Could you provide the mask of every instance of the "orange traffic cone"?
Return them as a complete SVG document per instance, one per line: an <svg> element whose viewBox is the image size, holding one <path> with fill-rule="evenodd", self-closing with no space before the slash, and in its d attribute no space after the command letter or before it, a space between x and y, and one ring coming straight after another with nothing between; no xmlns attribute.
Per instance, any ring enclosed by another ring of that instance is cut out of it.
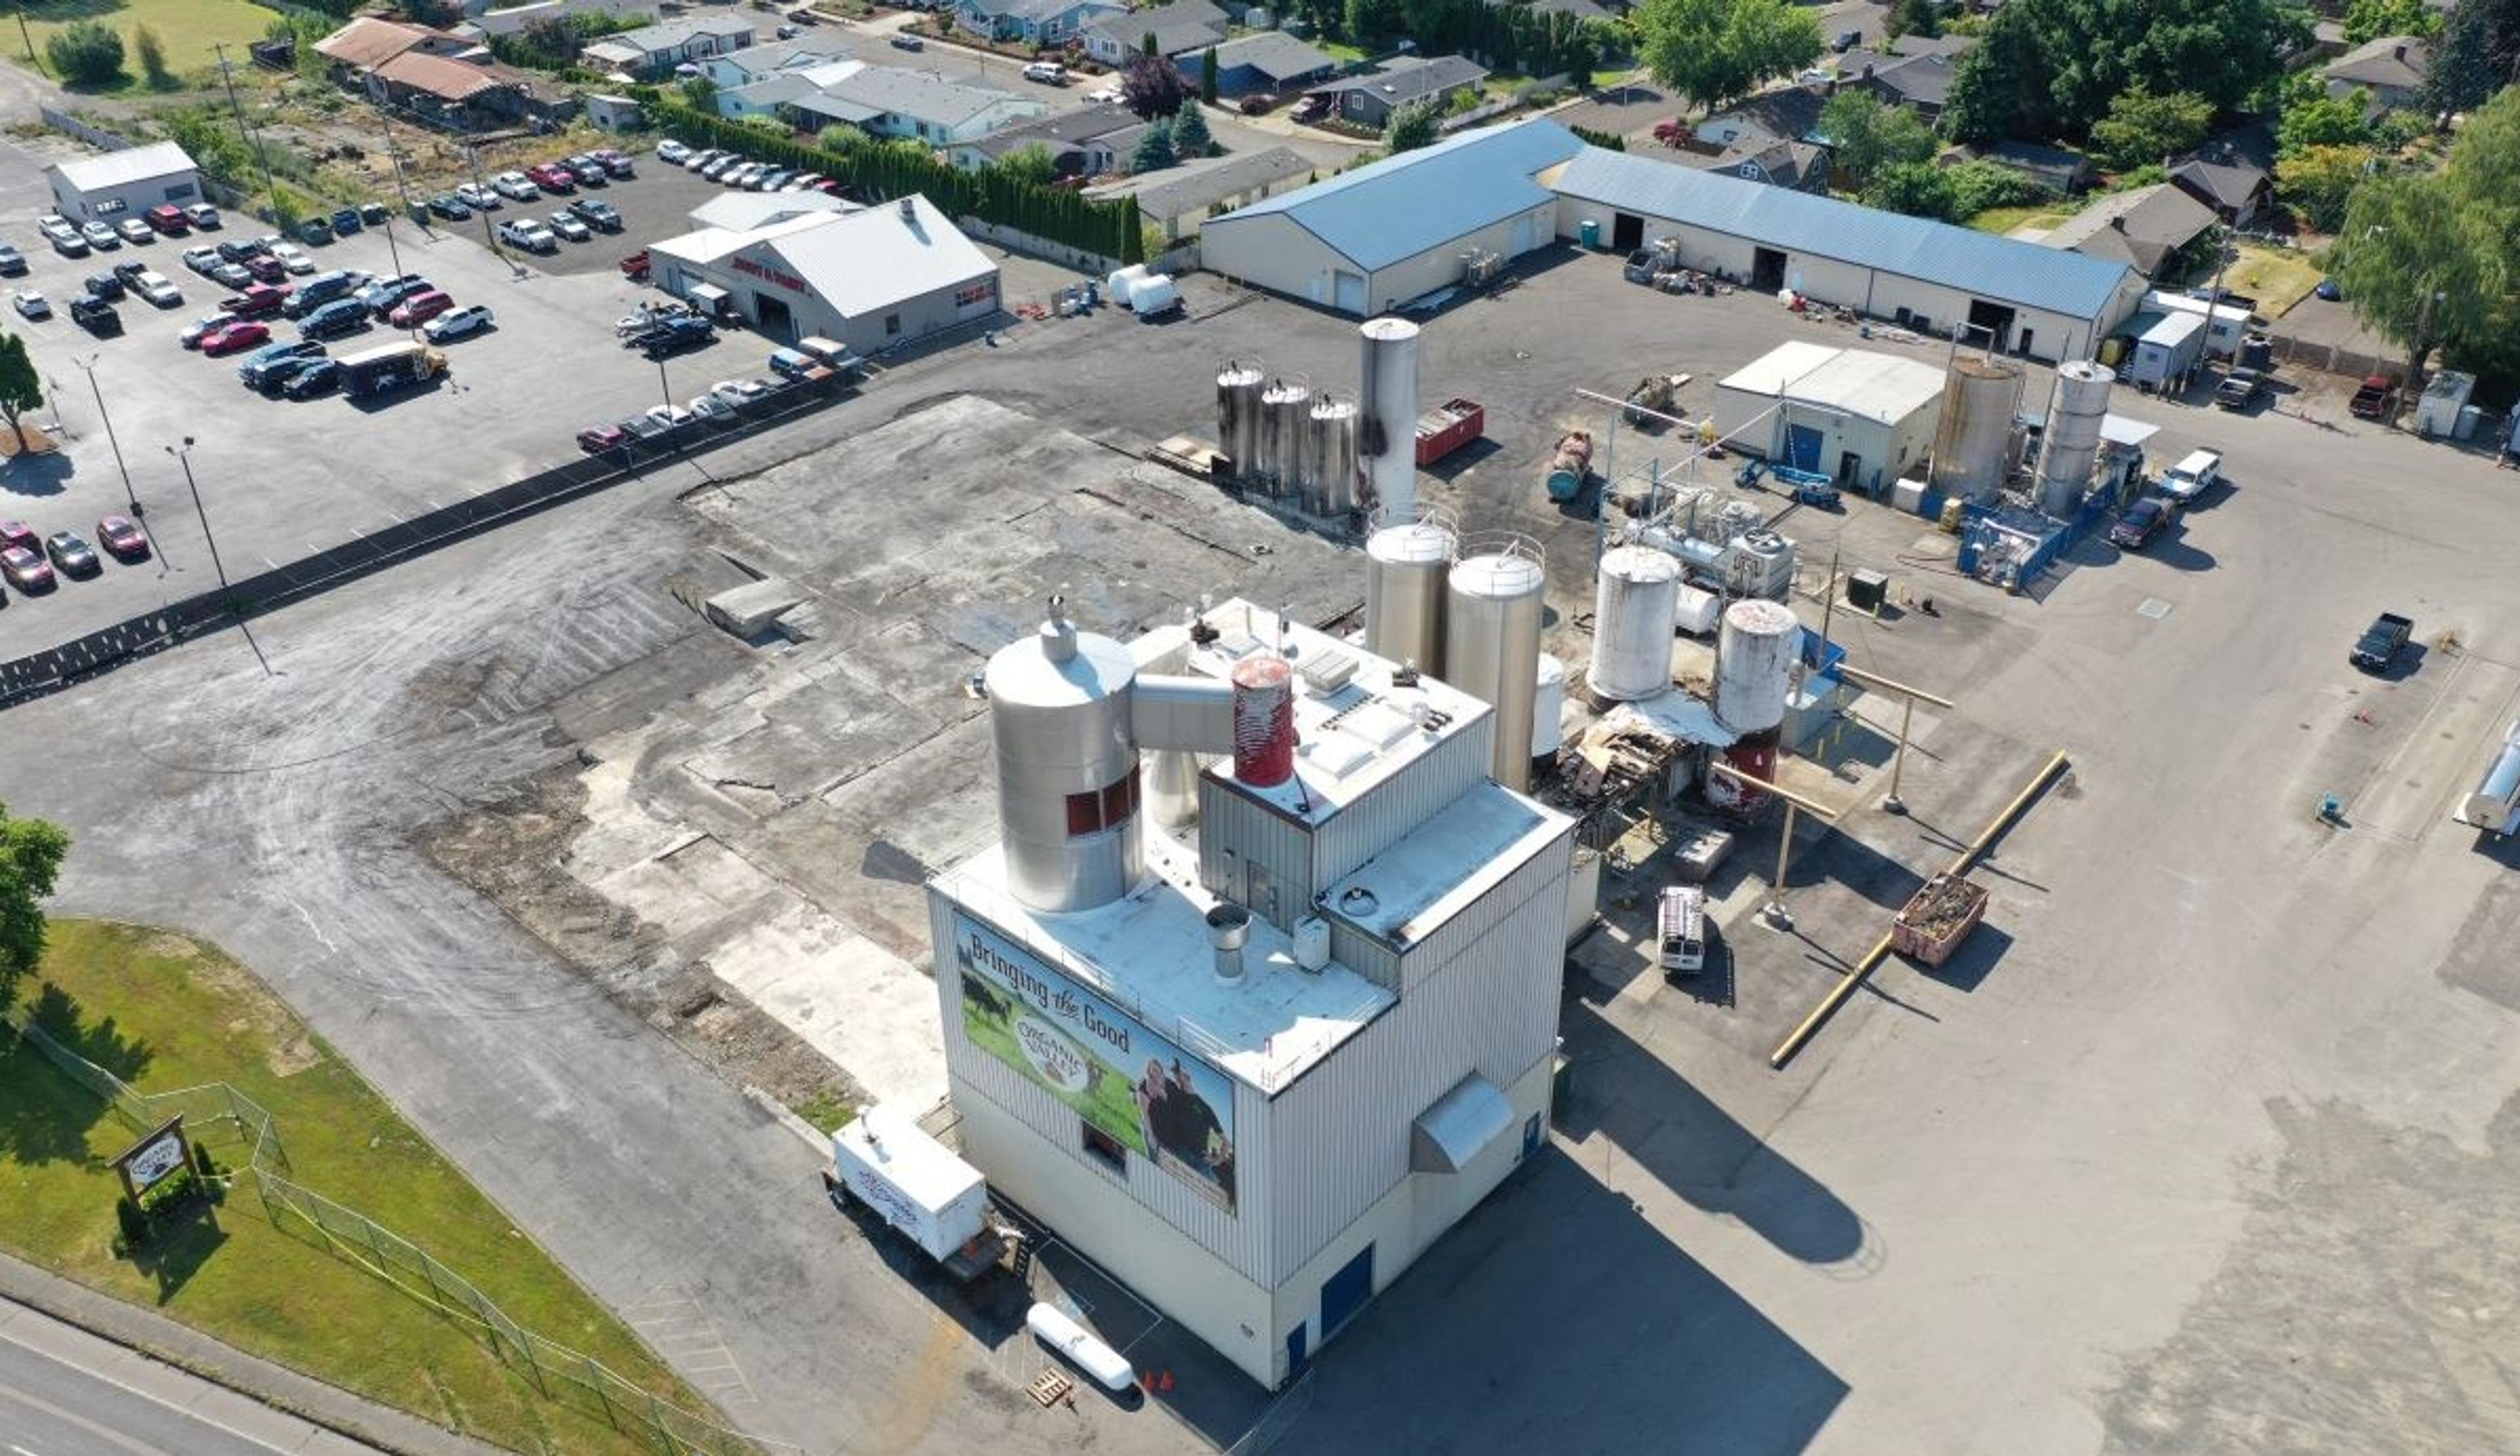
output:
<svg viewBox="0 0 2520 1456"><path fill-rule="evenodd" d="M1173 1373L1166 1369L1161 1374L1158 1384L1158 1389L1162 1391L1168 1393L1173 1390L1175 1384Z"/></svg>

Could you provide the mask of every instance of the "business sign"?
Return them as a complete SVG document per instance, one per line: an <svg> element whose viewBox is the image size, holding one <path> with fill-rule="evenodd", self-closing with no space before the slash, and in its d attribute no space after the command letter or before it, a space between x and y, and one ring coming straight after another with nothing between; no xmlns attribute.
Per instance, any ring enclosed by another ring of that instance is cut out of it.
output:
<svg viewBox="0 0 2520 1456"><path fill-rule="evenodd" d="M961 977L964 1026L968 1040L1069 1104L1091 1125L1139 1156L1149 1159L1230 1213L1236 1207L1233 1087L1221 1073L990 928L958 912L954 919L955 957Z"/></svg>
<svg viewBox="0 0 2520 1456"><path fill-rule="evenodd" d="M146 1136L112 1161L112 1165L120 1174L126 1194L136 1202L151 1188L190 1165L190 1150L182 1129L181 1114Z"/></svg>
<svg viewBox="0 0 2520 1456"><path fill-rule="evenodd" d="M731 266L735 271L762 281L788 291L800 294L808 293L810 289L804 280L767 262L739 253L730 258Z"/></svg>

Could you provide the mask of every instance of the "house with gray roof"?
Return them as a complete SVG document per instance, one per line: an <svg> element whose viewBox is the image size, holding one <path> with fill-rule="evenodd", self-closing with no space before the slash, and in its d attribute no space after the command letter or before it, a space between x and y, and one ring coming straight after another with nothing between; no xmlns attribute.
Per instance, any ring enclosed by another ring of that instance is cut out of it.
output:
<svg viewBox="0 0 2520 1456"><path fill-rule="evenodd" d="M1335 74L1337 63L1333 57L1282 31L1265 31L1235 38L1215 47L1219 96L1231 98L1261 93L1282 95L1299 91ZM1185 77L1194 86L1200 83L1205 58L1204 48L1177 55L1175 63Z"/></svg>
<svg viewBox="0 0 2520 1456"><path fill-rule="evenodd" d="M778 73L790 72L849 60L853 53L850 41L839 32L817 30L698 60L702 75L721 89L747 85Z"/></svg>
<svg viewBox="0 0 2520 1456"><path fill-rule="evenodd" d="M2320 70L2329 97L2344 98L2359 89L2368 93L2374 112L2418 105L2429 66L2429 43L2420 37L2399 35L2376 38L2347 53Z"/></svg>
<svg viewBox="0 0 2520 1456"><path fill-rule="evenodd" d="M1838 84L1868 91L1887 105L1908 107L1929 124L1938 121L1947 102L1958 67L1957 56L1939 51L1922 55L1867 60L1840 70Z"/></svg>
<svg viewBox="0 0 2520 1456"><path fill-rule="evenodd" d="M2046 245L2125 263L2149 278L2159 278L2181 250L2216 224L2214 209L2167 182L2104 196L2040 240Z"/></svg>
<svg viewBox="0 0 2520 1456"><path fill-rule="evenodd" d="M580 62L592 69L637 78L655 78L672 74L679 66L698 63L705 58L739 51L754 45L758 38L750 21L740 15L684 17L599 38L581 49Z"/></svg>
<svg viewBox="0 0 2520 1456"><path fill-rule="evenodd" d="M1117 0L955 0L954 13L958 26L1000 41L1017 41L1037 45L1058 45L1078 37L1093 22L1124 13L1126 6Z"/></svg>
<svg viewBox="0 0 2520 1456"><path fill-rule="evenodd" d="M1712 153L1685 150L1675 151L1672 159L1682 165L1708 171L1719 171L1770 185L1825 195L1831 171L1829 151L1824 145L1799 140L1778 140L1753 134L1736 144Z"/></svg>
<svg viewBox="0 0 2520 1456"><path fill-rule="evenodd" d="M1698 142L1717 148L1778 141L1800 141L1812 138L1828 96L1816 86L1783 86L1752 97L1698 123L1693 134Z"/></svg>
<svg viewBox="0 0 2520 1456"><path fill-rule="evenodd" d="M1096 104L1079 110L1040 115L951 146L947 157L954 164L970 170L995 163L1037 146L1048 151L1061 177L1092 178L1124 168L1147 129L1146 122L1119 105Z"/></svg>
<svg viewBox="0 0 2520 1456"><path fill-rule="evenodd" d="M1147 37L1153 36L1153 55L1171 59L1226 42L1228 31L1227 14L1210 0L1174 0L1170 3L1102 17L1088 23L1081 34L1087 56L1104 65L1118 67L1133 56L1145 53Z"/></svg>
<svg viewBox="0 0 2520 1456"><path fill-rule="evenodd" d="M1280 146L1139 175L1096 189L1088 196L1102 200L1132 195L1138 199L1142 221L1160 232L1167 244L1199 232L1209 219L1306 184L1317 164L1286 147Z"/></svg>
<svg viewBox="0 0 2520 1456"><path fill-rule="evenodd" d="M1478 86L1490 72L1461 55L1424 58L1404 58L1386 64L1377 71L1308 89L1308 94L1330 94L1338 115L1344 120L1378 130L1386 125L1395 110L1413 103L1430 100L1440 108L1455 94Z"/></svg>
<svg viewBox="0 0 2520 1456"><path fill-rule="evenodd" d="M878 137L917 140L941 149L977 139L999 129L1043 114L1049 109L1043 99L947 81L940 73L869 66L807 96L783 104L781 114L803 130L816 131L834 121L849 124Z"/></svg>

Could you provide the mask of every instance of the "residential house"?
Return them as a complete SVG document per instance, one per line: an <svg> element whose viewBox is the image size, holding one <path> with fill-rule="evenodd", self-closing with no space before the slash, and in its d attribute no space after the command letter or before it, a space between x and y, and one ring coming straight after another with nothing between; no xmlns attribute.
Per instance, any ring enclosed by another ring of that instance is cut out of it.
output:
<svg viewBox="0 0 2520 1456"><path fill-rule="evenodd" d="M1225 12L1210 0L1175 0L1171 3L1102 17L1086 23L1082 33L1084 50L1091 59L1114 67L1145 52L1147 36L1154 37L1153 54L1168 59L1203 50L1226 41L1229 23Z"/></svg>
<svg viewBox="0 0 2520 1456"><path fill-rule="evenodd" d="M2160 279L2180 250L2216 225L2213 208L2167 182L2104 196L2040 240L2048 246L2068 249L2108 261L2125 263L2149 279Z"/></svg>
<svg viewBox="0 0 2520 1456"><path fill-rule="evenodd" d="M2223 219L2234 226L2245 226L2272 202L2275 143L2271 130L2261 123L2220 135L2172 164L2168 180L2216 210Z"/></svg>
<svg viewBox="0 0 2520 1456"><path fill-rule="evenodd" d="M819 95L840 81L867 68L865 63L854 60L839 60L796 69L774 72L745 84L718 89L713 100L719 114L734 119L757 115L782 117L789 105Z"/></svg>
<svg viewBox="0 0 2520 1456"><path fill-rule="evenodd" d="M1037 146L1047 149L1061 177L1091 178L1125 169L1148 124L1121 106L1098 104L1076 110L1039 116L951 147L947 155L955 165L975 170Z"/></svg>
<svg viewBox="0 0 2520 1456"><path fill-rule="evenodd" d="M2420 37L2399 35L2375 38L2321 68L2328 96L2342 98L2359 89L2368 92L2374 112L2418 106L2429 64L2429 43Z"/></svg>
<svg viewBox="0 0 2520 1456"><path fill-rule="evenodd" d="M1338 66L1335 58L1282 31L1265 31L1233 39L1215 48L1219 95L1228 98L1266 93L1283 96L1334 75ZM1205 62L1205 48L1176 56L1176 66L1194 86L1200 83Z"/></svg>
<svg viewBox="0 0 2520 1456"><path fill-rule="evenodd" d="M833 121L850 124L878 138L912 139L943 149L973 141L1005 127L1043 114L1048 109L1045 100L947 81L937 73L871 66L812 94L782 105L781 114L802 129L813 132Z"/></svg>
<svg viewBox="0 0 2520 1456"><path fill-rule="evenodd" d="M499 64L481 43L426 26L359 17L315 44L336 82L408 117L465 132L562 119L575 112L575 97L540 75Z"/></svg>
<svg viewBox="0 0 2520 1456"><path fill-rule="evenodd" d="M655 19L658 13L658 0L537 0L533 3L501 9L475 11L463 24L453 27L454 32L502 37L513 35L541 21L563 20L578 15L595 15L622 21Z"/></svg>
<svg viewBox="0 0 2520 1456"><path fill-rule="evenodd" d="M368 70L407 52L469 60L489 60L489 53L481 43L427 26L364 17L354 19L314 44L314 49L327 60L336 82L351 85Z"/></svg>
<svg viewBox="0 0 2520 1456"><path fill-rule="evenodd" d="M1378 71L1309 89L1311 94L1330 94L1340 119L1375 129L1385 127L1394 111L1405 105L1431 100L1440 108L1455 94L1477 87L1489 71L1461 56L1445 56L1429 58L1407 58L1387 64Z"/></svg>
<svg viewBox="0 0 2520 1456"><path fill-rule="evenodd" d="M1308 184L1316 171L1316 164L1288 148L1280 146L1149 173L1093 190L1091 198L1113 200L1128 195L1137 199L1143 223L1157 230L1167 244L1197 233L1208 219Z"/></svg>
<svg viewBox="0 0 2520 1456"><path fill-rule="evenodd" d="M1778 141L1803 141L1813 137L1827 98L1819 88L1791 85L1762 93L1700 122L1692 133L1699 143L1720 149L1754 143L1761 145Z"/></svg>
<svg viewBox="0 0 2520 1456"><path fill-rule="evenodd" d="M1693 148L1680 149L1672 159L1699 170L1725 173L1779 187L1826 196L1831 173L1830 154L1826 146L1807 141L1775 139L1752 133L1733 145L1710 153Z"/></svg>
<svg viewBox="0 0 2520 1456"><path fill-rule="evenodd" d="M722 89L745 86L779 73L802 70L851 59L854 50L848 39L836 33L806 32L789 39L778 39L731 52L704 57L697 62L703 77Z"/></svg>
<svg viewBox="0 0 2520 1456"><path fill-rule="evenodd" d="M955 0L954 9L957 25L995 40L1021 42L1036 45L1058 45L1079 36L1092 22L1124 13L1126 6L1117 0Z"/></svg>
<svg viewBox="0 0 2520 1456"><path fill-rule="evenodd" d="M1625 10L1625 5L1616 13L1593 0L1534 0L1530 7L1534 13L1543 15L1563 14L1581 22L1614 22ZM1503 4L1513 0L1502 0Z"/></svg>
<svg viewBox="0 0 2520 1456"><path fill-rule="evenodd" d="M2094 181L2096 169L2090 157L2072 150L2017 141L2006 141L1983 147L1957 147L1948 149L1936 158L1941 165L1951 165L1963 160L1981 160L2017 172L2059 196L2068 196L2088 189Z"/></svg>
<svg viewBox="0 0 2520 1456"><path fill-rule="evenodd" d="M654 78L672 75L681 66L696 66L706 58L740 51L757 44L758 37L749 19L734 14L684 17L610 35L589 43L580 51L580 62L592 69L636 78Z"/></svg>
<svg viewBox="0 0 2520 1456"><path fill-rule="evenodd" d="M1864 65L1853 73L1841 72L1840 85L1851 85L1874 95L1886 105L1907 107L1929 124L1937 123L1947 103L1957 69L1957 62L1950 55L1936 54Z"/></svg>

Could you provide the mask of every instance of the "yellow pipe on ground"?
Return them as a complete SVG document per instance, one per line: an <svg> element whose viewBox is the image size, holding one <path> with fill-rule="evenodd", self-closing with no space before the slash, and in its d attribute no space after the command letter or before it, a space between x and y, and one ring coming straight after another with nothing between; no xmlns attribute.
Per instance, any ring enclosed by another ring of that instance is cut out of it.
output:
<svg viewBox="0 0 2520 1456"><path fill-rule="evenodd" d="M1772 1069L1781 1070L1860 987L1891 950L1891 938L1885 934L1856 964L1851 971L1770 1055ZM1993 841L2054 777L2069 760L2060 749L2028 784L1953 861L1944 873L1957 877L1965 873Z"/></svg>

